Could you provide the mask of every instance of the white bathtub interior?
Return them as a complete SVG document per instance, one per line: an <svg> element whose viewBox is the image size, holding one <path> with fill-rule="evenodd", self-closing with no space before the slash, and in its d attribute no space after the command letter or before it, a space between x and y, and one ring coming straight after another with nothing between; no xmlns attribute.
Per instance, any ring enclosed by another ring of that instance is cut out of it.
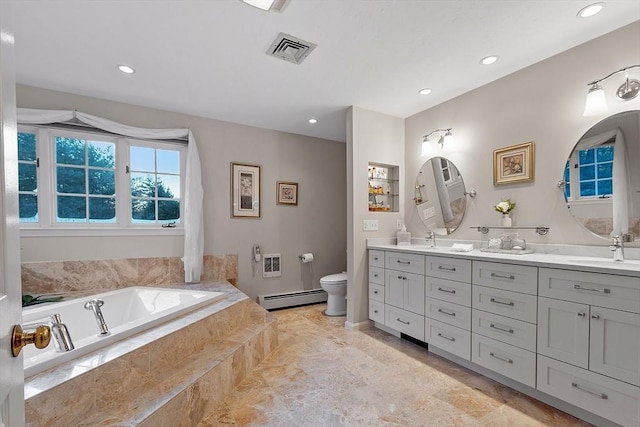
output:
<svg viewBox="0 0 640 427"><path fill-rule="evenodd" d="M66 352L56 352L53 341L46 349L39 350L32 346L24 348L24 373L27 378L64 362L71 360L175 318L201 307L211 304L224 298L224 293L192 290L144 287L130 287L104 293L57 303L23 309L23 324L27 325L48 319L52 314L60 314L62 322L66 325L75 346L74 350ZM91 311L84 308L84 303L97 297L105 302L101 309L106 323L111 333L107 336L98 336L99 328L94 315Z"/></svg>

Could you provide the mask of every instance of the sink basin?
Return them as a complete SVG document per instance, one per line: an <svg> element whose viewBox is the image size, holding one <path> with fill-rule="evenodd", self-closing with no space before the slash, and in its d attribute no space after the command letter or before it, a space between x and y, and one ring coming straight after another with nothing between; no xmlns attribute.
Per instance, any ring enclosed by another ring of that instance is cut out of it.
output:
<svg viewBox="0 0 640 427"><path fill-rule="evenodd" d="M640 269L640 261L634 260L616 261L605 259L599 258L593 259L586 258L582 259L573 259L567 260L568 263L575 264L591 266L600 267L614 268L627 269Z"/></svg>

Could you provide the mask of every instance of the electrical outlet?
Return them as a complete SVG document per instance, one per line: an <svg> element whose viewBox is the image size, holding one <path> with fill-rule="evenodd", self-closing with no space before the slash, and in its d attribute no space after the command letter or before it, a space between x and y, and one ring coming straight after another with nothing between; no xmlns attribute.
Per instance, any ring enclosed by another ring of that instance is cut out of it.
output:
<svg viewBox="0 0 640 427"><path fill-rule="evenodd" d="M363 231L377 231L379 228L378 224L378 220L364 220L363 223Z"/></svg>
<svg viewBox="0 0 640 427"><path fill-rule="evenodd" d="M436 215L434 207L429 207L423 211L424 217L424 219L428 219L433 217Z"/></svg>
<svg viewBox="0 0 640 427"><path fill-rule="evenodd" d="M399 217L397 220L396 228L397 230L401 230L402 228L402 221Z"/></svg>

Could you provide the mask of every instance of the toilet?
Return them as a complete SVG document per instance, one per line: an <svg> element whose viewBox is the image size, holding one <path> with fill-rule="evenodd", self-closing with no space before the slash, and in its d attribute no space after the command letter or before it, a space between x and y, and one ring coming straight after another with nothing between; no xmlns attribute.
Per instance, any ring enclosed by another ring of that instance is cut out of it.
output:
<svg viewBox="0 0 640 427"><path fill-rule="evenodd" d="M342 316L346 315L346 305L347 283L347 272L335 274L325 276L320 279L320 284L323 290L327 292L328 296L326 309L323 313L328 316Z"/></svg>

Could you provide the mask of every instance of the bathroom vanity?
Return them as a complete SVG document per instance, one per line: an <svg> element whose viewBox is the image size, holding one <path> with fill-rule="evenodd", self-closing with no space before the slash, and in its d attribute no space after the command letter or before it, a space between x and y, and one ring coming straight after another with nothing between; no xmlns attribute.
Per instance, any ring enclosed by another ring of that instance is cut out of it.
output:
<svg viewBox="0 0 640 427"><path fill-rule="evenodd" d="M369 243L369 318L380 328L397 335L404 334L428 344L428 350L594 424L640 426L640 261L618 262L583 257L549 254L508 255L479 252L451 252L449 248L433 248Z"/></svg>

